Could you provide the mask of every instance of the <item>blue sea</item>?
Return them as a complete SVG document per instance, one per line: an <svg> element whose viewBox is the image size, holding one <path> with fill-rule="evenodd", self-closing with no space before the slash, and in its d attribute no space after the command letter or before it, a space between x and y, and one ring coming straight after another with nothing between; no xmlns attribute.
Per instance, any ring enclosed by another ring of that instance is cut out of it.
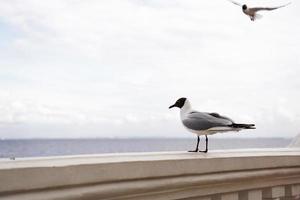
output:
<svg viewBox="0 0 300 200"><path fill-rule="evenodd" d="M181 151L194 150L196 143L196 138L192 139L193 138L145 138L123 139L107 139L95 138L93 139L13 139L5 139L0 140L0 158L36 157L68 155L87 154L113 153L128 152L147 152L170 151ZM264 138L242 139L227 139L209 138L209 149L212 150L231 149L250 148L280 148L285 147L290 144L291 139L277 138ZM204 149L204 141L202 140L200 145Z"/></svg>

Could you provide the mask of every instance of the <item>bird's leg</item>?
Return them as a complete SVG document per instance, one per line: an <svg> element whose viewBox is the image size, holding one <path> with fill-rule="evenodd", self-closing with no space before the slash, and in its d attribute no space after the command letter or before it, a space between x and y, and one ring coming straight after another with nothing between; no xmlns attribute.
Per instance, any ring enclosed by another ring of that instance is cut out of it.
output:
<svg viewBox="0 0 300 200"><path fill-rule="evenodd" d="M206 149L203 151L198 151L201 152L207 153L208 151L208 139L207 135L205 135L206 139Z"/></svg>
<svg viewBox="0 0 300 200"><path fill-rule="evenodd" d="M190 152L198 152L198 148L200 140L200 138L201 137L197 136L197 142L196 149L195 150L187 151Z"/></svg>
<svg viewBox="0 0 300 200"><path fill-rule="evenodd" d="M205 153L208 152L208 136L206 135L205 134L206 138L206 148Z"/></svg>

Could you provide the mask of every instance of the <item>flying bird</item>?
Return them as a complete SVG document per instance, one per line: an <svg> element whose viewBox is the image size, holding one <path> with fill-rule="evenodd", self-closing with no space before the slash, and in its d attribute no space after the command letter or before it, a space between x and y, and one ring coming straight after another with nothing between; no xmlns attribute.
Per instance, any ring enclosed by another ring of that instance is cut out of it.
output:
<svg viewBox="0 0 300 200"><path fill-rule="evenodd" d="M230 0L228 0L234 4L239 6L243 8L242 9L243 13L249 16L252 21L253 21L262 17L263 16L259 14L256 12L263 11L269 11L284 7L290 4L291 4L291 2L287 3L287 4L275 7L251 7L251 8L249 7L245 4L241 4L237 2Z"/></svg>
<svg viewBox="0 0 300 200"><path fill-rule="evenodd" d="M211 135L217 133L227 132L231 131L235 131L237 132L244 129L255 129L255 124L242 124L236 123L231 119L225 116L223 116L217 113L200 112L192 109L190 102L187 98L182 97L175 102L175 104L171 105L169 109L176 107L180 108L180 117L183 124L186 129L191 132L197 135L197 140L196 149L188 152L208 152L208 139L207 135ZM206 139L206 147L204 151L199 151L200 135L205 135Z"/></svg>

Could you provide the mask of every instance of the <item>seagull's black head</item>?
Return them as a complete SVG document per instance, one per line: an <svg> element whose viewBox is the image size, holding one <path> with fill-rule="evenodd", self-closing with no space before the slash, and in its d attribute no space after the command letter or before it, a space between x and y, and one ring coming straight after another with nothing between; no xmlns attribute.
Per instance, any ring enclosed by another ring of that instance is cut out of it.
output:
<svg viewBox="0 0 300 200"><path fill-rule="evenodd" d="M246 10L247 9L247 5L245 3L242 7L243 10Z"/></svg>
<svg viewBox="0 0 300 200"><path fill-rule="evenodd" d="M183 97L179 99L175 102L175 104L170 106L169 109L173 108L174 107L182 108L184 105L186 100L187 99Z"/></svg>

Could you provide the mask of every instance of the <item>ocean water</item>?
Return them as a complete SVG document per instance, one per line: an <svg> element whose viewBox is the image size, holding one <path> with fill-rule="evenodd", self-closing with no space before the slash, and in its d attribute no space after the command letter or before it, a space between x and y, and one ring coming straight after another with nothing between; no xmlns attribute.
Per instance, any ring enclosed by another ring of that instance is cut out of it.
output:
<svg viewBox="0 0 300 200"><path fill-rule="evenodd" d="M169 151L181 151L194 150L196 143L196 137L193 139L169 138L149 138L127 139L28 139L6 140L0 140L0 158L36 157L68 155L87 154L113 153L122 152L146 152ZM212 150L230 149L253 148L280 148L288 146L292 139L276 138L265 138L243 139L227 139L209 138L209 149ZM204 148L204 141L203 138L200 144L200 148Z"/></svg>

